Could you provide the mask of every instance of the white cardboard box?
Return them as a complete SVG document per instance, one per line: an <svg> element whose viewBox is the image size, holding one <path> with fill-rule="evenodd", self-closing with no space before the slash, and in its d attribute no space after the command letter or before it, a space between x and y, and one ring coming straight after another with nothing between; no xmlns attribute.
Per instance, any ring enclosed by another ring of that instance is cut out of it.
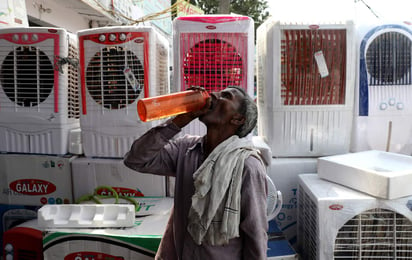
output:
<svg viewBox="0 0 412 260"><path fill-rule="evenodd" d="M394 199L412 195L412 190L409 184L412 184L412 157L402 154L372 150L324 157L319 158L317 171L320 178L337 183L373 196L385 199Z"/></svg>
<svg viewBox="0 0 412 260"><path fill-rule="evenodd" d="M143 174L128 168L123 163L123 159L109 159L82 157L72 161L73 193L75 201L86 194L93 194L95 189L100 186L109 186L116 190L121 195L130 197L149 196L166 196L166 177L150 174ZM102 193L107 192L102 189Z"/></svg>
<svg viewBox="0 0 412 260"><path fill-rule="evenodd" d="M316 172L317 166L317 158L272 158L271 164L268 168L268 172L267 173L276 186L277 190L281 191L283 199L282 209L273 221L275 221L278 228L281 230L292 246L296 247L297 231L297 199L298 177L299 174Z"/></svg>
<svg viewBox="0 0 412 260"><path fill-rule="evenodd" d="M73 202L71 169L71 163L75 156L54 156L44 155L22 154L0 154L0 185L1 189L0 196L0 204L30 205L59 204L67 204Z"/></svg>

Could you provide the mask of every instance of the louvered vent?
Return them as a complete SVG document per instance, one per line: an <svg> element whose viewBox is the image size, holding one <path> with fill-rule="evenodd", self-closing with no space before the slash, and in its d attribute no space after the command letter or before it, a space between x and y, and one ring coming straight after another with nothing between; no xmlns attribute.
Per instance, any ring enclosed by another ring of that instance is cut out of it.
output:
<svg viewBox="0 0 412 260"><path fill-rule="evenodd" d="M412 259L412 223L402 215L389 210L377 208L363 212L348 221L340 228L335 242L334 259L385 259L389 260Z"/></svg>
<svg viewBox="0 0 412 260"><path fill-rule="evenodd" d="M121 46L104 47L93 56L90 62L88 63L86 73L86 85L90 95L95 102L110 110L115 109L121 109L134 102L143 90L145 73L143 64L133 52Z"/></svg>
<svg viewBox="0 0 412 260"><path fill-rule="evenodd" d="M182 81L183 90L193 86L199 86L204 87L208 92L217 91L225 88L230 85L237 86L247 89L246 71L247 57L246 59L247 47L247 35L235 33L218 33L214 34L200 33L182 33L180 37L182 52Z"/></svg>
<svg viewBox="0 0 412 260"><path fill-rule="evenodd" d="M154 95L162 95L169 92L169 88L168 83L169 81L168 76L169 78L168 69L168 53L164 46L163 46L160 42L156 44L157 51L156 52L156 57L158 66L156 75L157 77L158 88L156 88L156 92L158 92Z"/></svg>
<svg viewBox="0 0 412 260"><path fill-rule="evenodd" d="M79 84L78 67L74 64L69 63L68 66L68 117L71 118L76 118L76 119L80 118L80 112L79 89L80 89ZM78 49L71 43L69 43L69 59L76 60L78 60Z"/></svg>
<svg viewBox="0 0 412 260"><path fill-rule="evenodd" d="M41 103L46 100L52 91L54 86L54 69L52 63L44 52L50 53L54 52L53 46L43 47L41 51L40 48L28 46L21 46L15 48L7 54L1 66L1 72L0 77L5 95L13 102L19 106L26 107L40 107Z"/></svg>
<svg viewBox="0 0 412 260"><path fill-rule="evenodd" d="M387 32L380 35L376 38L373 41L369 46L366 53L366 63L369 76L368 79L369 85L379 86L390 85L408 85L412 84L411 66L412 46L411 40L403 34L396 32Z"/></svg>
<svg viewBox="0 0 412 260"><path fill-rule="evenodd" d="M300 239L299 246L303 248L301 258L307 260L312 259L316 259L317 253L317 240L318 242L317 233L317 221L318 217L317 212L318 212L317 205L311 200L309 196L305 191L303 187L299 185L298 192L298 199L299 203L298 205L299 209L298 220L298 231Z"/></svg>
<svg viewBox="0 0 412 260"><path fill-rule="evenodd" d="M300 30L282 30L281 37L281 96L282 104L287 105L332 105L345 103L346 57L346 30L337 30L315 29L311 30L305 29Z"/></svg>
<svg viewBox="0 0 412 260"><path fill-rule="evenodd" d="M39 256L38 252L30 250L19 249L17 253L18 259L21 260L30 260L42 258L42 256Z"/></svg>

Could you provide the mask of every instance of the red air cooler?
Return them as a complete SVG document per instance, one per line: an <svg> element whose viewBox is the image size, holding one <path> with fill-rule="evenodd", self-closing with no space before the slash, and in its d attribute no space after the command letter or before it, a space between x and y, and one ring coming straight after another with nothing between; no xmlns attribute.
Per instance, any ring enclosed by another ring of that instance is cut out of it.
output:
<svg viewBox="0 0 412 260"><path fill-rule="evenodd" d="M195 86L199 86L204 88L209 92L219 91L229 86L237 86L243 88L252 98L254 95L254 57L254 24L252 18L246 16L232 15L202 15L198 16L177 17L174 21L173 47L175 55L174 64L174 84L172 92L183 91ZM181 130L183 134L202 135L206 133L206 127L196 119Z"/></svg>
<svg viewBox="0 0 412 260"><path fill-rule="evenodd" d="M8 230L3 233L3 259L12 260L39 260L43 259L43 253L42 232L37 226L37 219L33 219L23 223Z"/></svg>

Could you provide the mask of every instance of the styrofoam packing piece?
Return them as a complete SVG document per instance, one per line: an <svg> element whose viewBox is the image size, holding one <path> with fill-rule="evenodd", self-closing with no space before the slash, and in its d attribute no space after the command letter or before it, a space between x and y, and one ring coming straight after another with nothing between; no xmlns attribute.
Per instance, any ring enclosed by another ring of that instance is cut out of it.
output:
<svg viewBox="0 0 412 260"><path fill-rule="evenodd" d="M322 157L318 158L318 174L320 178L343 185L348 187L368 194L377 197L385 199L395 199L407 196L411 196L412 192L409 186L404 184L412 182L412 157L402 154L373 150Z"/></svg>
<svg viewBox="0 0 412 260"><path fill-rule="evenodd" d="M134 225L135 219L135 205L117 204L64 204L62 205L44 205L38 212L38 225L42 228L71 228L112 227L130 227Z"/></svg>

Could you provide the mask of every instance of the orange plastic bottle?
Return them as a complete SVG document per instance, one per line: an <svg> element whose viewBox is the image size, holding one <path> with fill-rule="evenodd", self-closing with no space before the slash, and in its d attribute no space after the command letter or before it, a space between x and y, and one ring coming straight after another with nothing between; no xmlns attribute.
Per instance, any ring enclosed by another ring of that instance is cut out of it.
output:
<svg viewBox="0 0 412 260"><path fill-rule="evenodd" d="M140 99L137 104L137 108L140 119L144 122L159 119L176 115L192 111L198 110L204 107L209 96L208 92L204 91L192 90L188 90L186 91L178 92L159 96Z"/></svg>

